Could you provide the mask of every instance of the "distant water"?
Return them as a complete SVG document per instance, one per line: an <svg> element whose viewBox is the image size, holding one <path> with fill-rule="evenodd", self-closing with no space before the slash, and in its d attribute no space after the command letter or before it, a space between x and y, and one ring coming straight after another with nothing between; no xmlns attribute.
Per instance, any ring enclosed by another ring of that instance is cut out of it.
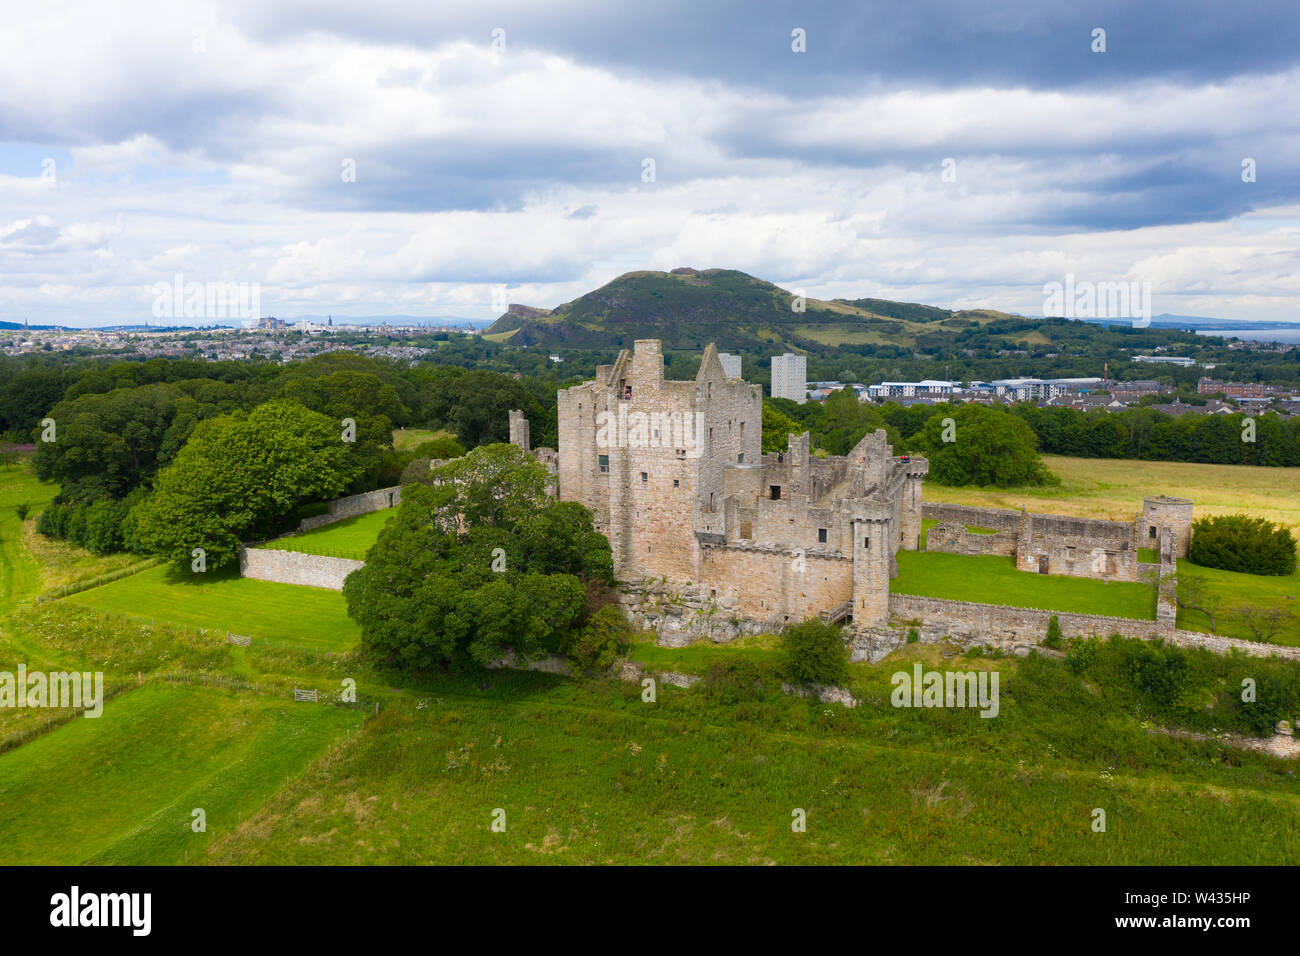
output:
<svg viewBox="0 0 1300 956"><path fill-rule="evenodd" d="M1221 336L1226 338L1235 337L1245 340L1269 341L1296 344L1300 344L1300 324L1294 328L1282 329L1259 329L1245 328L1226 330L1197 330L1199 334Z"/></svg>

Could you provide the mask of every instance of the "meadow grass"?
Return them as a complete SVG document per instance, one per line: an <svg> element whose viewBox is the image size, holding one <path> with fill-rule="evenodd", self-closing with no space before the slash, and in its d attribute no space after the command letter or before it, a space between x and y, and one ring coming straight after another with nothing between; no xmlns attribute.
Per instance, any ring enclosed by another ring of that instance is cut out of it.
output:
<svg viewBox="0 0 1300 956"><path fill-rule="evenodd" d="M1155 612L1155 587L1145 583L1105 581L1059 575L1041 575L1017 570L1013 559L1002 556L970 556L937 552L899 551L897 555L899 574L890 584L891 592L974 602L1152 620Z"/></svg>
<svg viewBox="0 0 1300 956"><path fill-rule="evenodd" d="M1224 636L1254 641L1259 639L1238 616L1237 609L1246 606L1280 608L1289 616L1271 642L1300 647L1300 571L1287 576L1253 575L1203 567L1182 558L1178 563L1180 581L1194 574L1205 579L1208 591L1220 601L1214 633ZM1177 620L1178 627L1207 633L1211 631L1209 618L1200 611L1180 607Z"/></svg>
<svg viewBox="0 0 1300 956"><path fill-rule="evenodd" d="M655 636L651 631L637 635L630 649L627 659L646 665L651 671L668 671L695 674L703 674L713 662L726 663L742 657L751 661L776 663L782 659L783 653L779 647L780 637L770 634L744 636L720 645L705 641L681 647L660 647L655 642Z"/></svg>
<svg viewBox="0 0 1300 956"><path fill-rule="evenodd" d="M975 711L893 708L888 704L889 672L909 664L902 654L872 669L863 707L853 710L776 695L725 705L699 689L684 692L661 686L655 704L642 703L639 685L564 682L535 676L493 676L500 686L430 683L421 707L388 707L346 743L327 766L317 765L270 801L238 831L218 837L207 856L210 862L346 863L1019 864L1048 863L1100 864L1285 863L1300 859L1300 786L1285 761L1151 732L1051 659L969 663L1002 669L1002 712L996 720L980 719ZM1107 833L1091 832L1092 810L1107 810ZM791 832L792 811L806 811L807 833ZM505 832L491 829L497 810L504 811Z"/></svg>
<svg viewBox="0 0 1300 956"><path fill-rule="evenodd" d="M80 717L0 757L0 864L177 864L198 858L215 837L236 831L242 817L253 812L282 785L301 774L310 762L363 720L358 711L195 687L143 686L109 701L98 719ZM193 808L204 809L207 831L196 833L191 828Z"/></svg>
<svg viewBox="0 0 1300 956"><path fill-rule="evenodd" d="M259 546L268 549L284 550L311 554L364 560L366 553L375 542L384 526L395 513L395 509L386 508L273 540Z"/></svg>
<svg viewBox="0 0 1300 956"><path fill-rule="evenodd" d="M1191 498L1195 503L1197 517L1244 512L1300 530L1300 468L1275 468L1254 466L1078 458L1048 455L1042 457L1051 471L1061 479L1061 485L1007 489L975 487L947 487L927 480L923 493L926 500L986 507L1017 509L1064 515L1130 521L1141 511L1144 496L1161 494Z"/></svg>
<svg viewBox="0 0 1300 956"><path fill-rule="evenodd" d="M99 720L77 718L0 756L0 863L728 863L1275 863L1300 861L1300 785L1294 763L1210 741L1175 738L1147 724L1141 704L1117 688L1082 680L1056 659L965 656L946 644L908 644L877 664L851 664L850 687L863 704L852 710L762 690L751 697L702 685L686 692L660 684L656 704L643 703L640 685L518 672L415 676L375 672L363 658L313 655L309 648L352 647L359 637L337 592L155 568L62 600L23 608L0 636L0 670L9 659L83 664L121 678L171 669L243 677L281 688L334 686L347 675L383 709L357 730L360 713L240 692L147 683L110 701ZM900 578L940 584L940 596L1010 604L1013 590L1058 608L1150 618L1155 600L1149 586L1020 573L1008 559L900 552ZM1000 672L1000 716L982 720L976 710L894 708L889 675L916 661L930 668ZM642 637L630 656L657 669L705 673L715 661L775 662L779 639L761 634L724 645L657 648ZM30 597L68 556L38 551L0 514L3 598ZM1259 669L1251 658L1222 660L1224 688ZM222 642L226 628L274 642L242 649ZM1193 729L1223 717L1198 698ZM156 620L157 628L102 617L94 610ZM190 830L192 808L207 810L208 833ZM795 807L807 811L807 833L790 831ZM1107 811L1107 833L1091 832L1095 807ZM221 630L201 638L164 623ZM506 811L505 833L490 829L497 808ZM1289 582L1238 575L1263 588Z"/></svg>
<svg viewBox="0 0 1300 956"><path fill-rule="evenodd" d="M427 441L444 437L455 437L453 433L444 429L433 430L413 428L414 429L395 429L392 434L394 448L399 451L410 450Z"/></svg>
<svg viewBox="0 0 1300 956"><path fill-rule="evenodd" d="M254 641L329 652L347 651L358 643L361 632L347 614L342 593L331 590L243 578L233 571L210 571L204 574L194 574L163 565L71 596L62 600L133 619L209 628L219 632L229 631L252 637Z"/></svg>
<svg viewBox="0 0 1300 956"><path fill-rule="evenodd" d="M43 585L42 565L24 548L24 522L19 520L15 507L20 504L27 504L35 514L57 494L58 486L52 482L39 482L32 471L29 459L16 465L0 466L0 601L7 607L40 591Z"/></svg>

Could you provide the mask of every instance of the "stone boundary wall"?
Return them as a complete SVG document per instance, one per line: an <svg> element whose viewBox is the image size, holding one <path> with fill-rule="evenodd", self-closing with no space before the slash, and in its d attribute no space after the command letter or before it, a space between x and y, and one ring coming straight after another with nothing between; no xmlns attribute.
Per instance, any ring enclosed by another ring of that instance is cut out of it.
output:
<svg viewBox="0 0 1300 956"><path fill-rule="evenodd" d="M337 522L349 518L396 506L401 502L401 486L398 485L362 493L334 500L329 503L329 511L325 514L302 519L297 530L301 532Z"/></svg>
<svg viewBox="0 0 1300 956"><path fill-rule="evenodd" d="M1119 545L1128 548L1133 538L1134 523L1091 518L1033 513L1028 513L1029 522L1028 531L1031 536L1067 537L1095 539L1097 543L1108 542L1112 546Z"/></svg>
<svg viewBox="0 0 1300 956"><path fill-rule="evenodd" d="M968 525L987 528L998 531L1019 532L1022 514L1016 510L988 508L922 501L922 518L935 520L942 524L958 524L964 526Z"/></svg>
<svg viewBox="0 0 1300 956"><path fill-rule="evenodd" d="M1197 647L1223 654L1235 649L1254 656L1274 656L1300 661L1300 648L1261 643L1172 628L1167 622L1024 608L896 594L890 596L890 613L906 620L916 619L928 627L942 629L956 639L974 642L988 640L999 646L1034 645L1041 643L1052 615L1056 614L1064 637L1121 635L1129 638L1152 639L1159 638L1183 647Z"/></svg>
<svg viewBox="0 0 1300 956"><path fill-rule="evenodd" d="M302 585L341 591L346 578L351 572L364 566L365 562L289 551L253 548L243 548L240 554L240 577L283 583Z"/></svg>
<svg viewBox="0 0 1300 956"><path fill-rule="evenodd" d="M1036 643L1044 637L1051 617L1055 614L1065 636L1120 634L1124 636L1148 639L1165 635L1156 620L1135 619L998 605L898 594L890 594L890 610L893 615L908 619L916 618L926 622L938 619L952 627L956 637L958 630L971 637L997 636Z"/></svg>

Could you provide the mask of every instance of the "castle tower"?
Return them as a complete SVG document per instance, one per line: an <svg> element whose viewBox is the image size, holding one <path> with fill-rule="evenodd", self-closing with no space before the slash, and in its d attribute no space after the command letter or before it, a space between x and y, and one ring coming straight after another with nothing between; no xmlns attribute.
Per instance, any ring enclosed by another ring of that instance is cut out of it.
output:
<svg viewBox="0 0 1300 956"><path fill-rule="evenodd" d="M509 410L509 443L518 447L527 453L531 453L530 426L529 422L521 410Z"/></svg>
<svg viewBox="0 0 1300 956"><path fill-rule="evenodd" d="M923 478L928 474L928 461L923 458L910 457L908 461L903 462L906 476L900 510L900 529L902 533L900 548L907 550L918 550L922 523Z"/></svg>
<svg viewBox="0 0 1300 956"><path fill-rule="evenodd" d="M870 516L858 511L854 516L851 524L853 537L853 618L855 626L868 627L886 624L889 618L889 584L893 562L890 546L891 532L889 519Z"/></svg>
<svg viewBox="0 0 1300 956"><path fill-rule="evenodd" d="M1166 530L1172 531L1174 556L1179 559L1187 556L1194 516L1194 503L1191 499L1167 496L1150 496L1144 498L1142 515L1138 520L1135 534L1137 547L1159 549L1161 545L1161 533Z"/></svg>

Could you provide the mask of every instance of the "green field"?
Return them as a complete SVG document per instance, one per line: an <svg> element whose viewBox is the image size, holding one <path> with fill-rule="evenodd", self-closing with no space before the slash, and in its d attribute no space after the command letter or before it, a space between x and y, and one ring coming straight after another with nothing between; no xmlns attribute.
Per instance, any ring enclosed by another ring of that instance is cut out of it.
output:
<svg viewBox="0 0 1300 956"><path fill-rule="evenodd" d="M80 717L0 757L0 864L174 864L196 860L216 837L235 832L240 821L362 721L359 711L196 687L148 686L133 690L108 702L100 718ZM207 831L199 834L190 829L195 807L205 810Z"/></svg>
<svg viewBox="0 0 1300 956"><path fill-rule="evenodd" d="M1044 454L1043 461L1061 480L1061 485L1020 488L949 487L926 481L924 491L925 500L985 507L1020 509L1053 514L1130 521L1141 509L1144 496L1162 494L1193 499L1197 517L1243 512L1288 526L1300 536L1300 469L1233 465L1076 458Z"/></svg>
<svg viewBox="0 0 1300 956"><path fill-rule="evenodd" d="M166 622L223 632L227 630L252 637L254 641L329 652L344 652L359 643L359 630L347 615L342 593L324 589L241 578L232 572L211 572L202 575L179 571L170 567L156 567L129 577L72 595L64 600L136 620Z"/></svg>
<svg viewBox="0 0 1300 956"><path fill-rule="evenodd" d="M366 553L374 543L385 524L395 513L395 509L387 508L382 510L346 519L324 526L273 540L259 546L268 549L285 550L318 555L364 560Z"/></svg>
<svg viewBox="0 0 1300 956"><path fill-rule="evenodd" d="M540 863L701 864L1061 864L1293 863L1300 858L1300 786L1283 761L1234 753L1231 767L1214 759L1217 746L1155 735L1067 674L1059 660L1001 661L1004 710L997 720L981 720L972 712L895 709L888 705L887 674L910 663L902 655L875 668L865 707L852 711L776 695L727 705L697 690L660 689L656 704L642 703L638 685L581 684L502 674L485 693L439 687L421 709L392 707L371 720L328 767L317 766L263 807L243 828L216 840L208 858L219 865L258 861L298 864ZM1106 808L1107 833L1091 832L1091 812ZM793 833L793 809L807 812L807 833ZM505 832L491 830L495 810L505 813Z"/></svg>
<svg viewBox="0 0 1300 956"><path fill-rule="evenodd" d="M99 720L78 718L43 732L12 719L32 711L0 713L0 733L20 745L0 755L0 864L641 863L1295 864L1300 858L1300 783L1293 762L1213 741L1174 737L1161 728L1228 728L1225 699L1265 665L1256 659L1212 657L1218 683L1189 695L1186 709L1153 712L1149 701L1107 680L1084 679L1056 658L965 654L949 644L908 644L877 664L850 664L849 686L863 704L854 710L779 694L770 669L782 654L772 634L668 649L639 637L629 655L649 668L707 675L690 691L659 684L656 702L643 702L639 683L499 671L403 677L350 653L360 638L337 592L157 567L53 602L15 606L49 588L111 571L112 562L34 535L11 514L0 513L5 613L0 620L0 668L74 666L104 671L107 685L131 688L108 702ZM901 552L895 591L1149 619L1155 599L1149 586L1023 573L1005 558ZM931 669L997 670L1002 681L999 718L985 721L975 710L891 707L890 675L915 661ZM314 553L365 547L392 512L385 510L274 543ZM1285 599L1295 580L1202 572L1225 596ZM292 687L336 688L348 676L379 712L293 703ZM47 500L54 491L23 472L0 484L0 499ZM200 686L206 677L241 677L263 693ZM714 684L738 660L767 676ZM256 638L249 649L223 643L226 628ZM792 809L807 811L807 833L791 832ZM207 833L189 828L196 806L207 811ZM1107 833L1090 829L1096 806L1108 812ZM192 685L161 682L172 672L192 674ZM506 812L505 833L490 829L497 808Z"/></svg>
<svg viewBox="0 0 1300 956"><path fill-rule="evenodd" d="M1042 575L1017 570L1013 559L1000 556L970 556L935 552L901 551L897 555L899 574L891 583L891 591L896 593L995 604L1142 619L1154 619L1155 593L1151 584L1105 581L1056 575Z"/></svg>
<svg viewBox="0 0 1300 956"><path fill-rule="evenodd" d="M396 450L411 450L423 443L438 438L448 437L454 438L453 432L443 429L436 430L428 429L394 429L393 434L393 445Z"/></svg>
<svg viewBox="0 0 1300 956"><path fill-rule="evenodd" d="M1260 639L1238 617L1236 609L1248 605L1282 608L1291 616L1272 639L1272 643L1300 646L1300 572L1287 576L1273 576L1246 574L1202 567L1184 559L1178 562L1179 577L1195 574L1205 578L1210 591L1220 601L1214 634L1249 640ZM1208 619L1203 613L1180 607L1177 621L1178 627L1207 633L1211 631Z"/></svg>

